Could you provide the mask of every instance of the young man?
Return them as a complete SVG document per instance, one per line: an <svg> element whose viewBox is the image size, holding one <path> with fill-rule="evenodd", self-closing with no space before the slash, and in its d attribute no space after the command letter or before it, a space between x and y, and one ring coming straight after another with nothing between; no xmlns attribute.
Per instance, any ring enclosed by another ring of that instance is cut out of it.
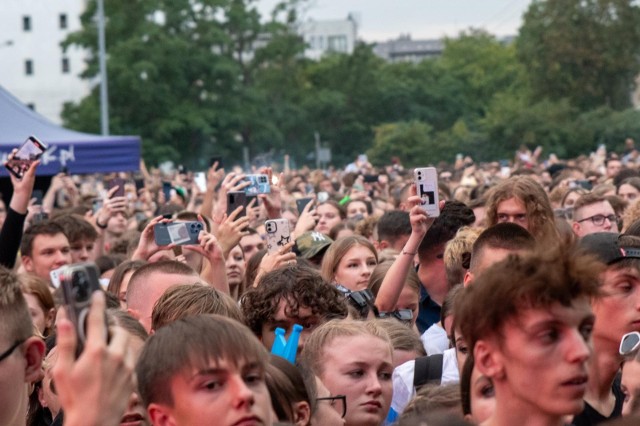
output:
<svg viewBox="0 0 640 426"><path fill-rule="evenodd" d="M298 351L301 351L308 336L317 326L331 319L338 318L345 318L347 314L347 307L344 295L333 286L324 281L318 271L309 267L296 265L291 267L281 268L265 274L260 281L260 285L247 291L241 299L241 308L243 312L248 326L262 342L265 347L270 351L275 339L275 329L279 327L284 329L287 337L295 324L301 324L304 328L300 336Z"/></svg>
<svg viewBox="0 0 640 426"><path fill-rule="evenodd" d="M63 214L52 219L52 221L62 227L70 245L72 263L77 263L90 261L94 261L96 257L96 253L94 251L95 243L98 237L98 234L93 225L86 220L81 216L74 214Z"/></svg>
<svg viewBox="0 0 640 426"><path fill-rule="evenodd" d="M625 397L621 390L619 380L616 378L623 358L618 353L621 338L626 333L640 330L640 238L610 233L596 233L585 236L580 242L581 247L594 254L607 265L606 270L600 275L601 281L600 296L593 299L592 307L597 319L593 329L594 357L590 364L590 377L585 396L585 410L572 420L575 426L596 424L620 416Z"/></svg>
<svg viewBox="0 0 640 426"><path fill-rule="evenodd" d="M581 196L576 201L573 207L573 215L572 228L577 237L581 238L589 234L601 232L605 232L618 233L618 224L616 215L614 209L606 198L592 193L588 193Z"/></svg>
<svg viewBox="0 0 640 426"><path fill-rule="evenodd" d="M374 239L374 244L379 252L385 249L389 248L394 250L400 252L411 235L411 225L408 211L392 210L384 213L378 221L374 229L374 236L378 236Z"/></svg>
<svg viewBox="0 0 640 426"><path fill-rule="evenodd" d="M50 272L72 262L70 247L69 242L61 226L50 221L46 221L30 226L25 232L22 239L20 248L22 265L26 271L42 278L50 283Z"/></svg>
<svg viewBox="0 0 640 426"><path fill-rule="evenodd" d="M543 254L527 254L511 256L483 272L456 302L455 310L456 320L474 358L476 368L493 382L496 402L495 411L485 423L493 426L524 425L563 426L565 416L579 413L584 407L583 397L587 386L588 374L587 363L591 354L591 332L595 319L589 302L598 292L598 276L603 266L590 256L581 256L565 252L550 252Z"/></svg>
<svg viewBox="0 0 640 426"><path fill-rule="evenodd" d="M19 281L16 275L3 267L0 267L0 408L0 424L14 426L26 424L26 415L29 403L28 385L42 379L41 367L46 345L40 338L34 336L32 322L26 302L21 291Z"/></svg>
<svg viewBox="0 0 640 426"><path fill-rule="evenodd" d="M218 426L249 425L272 425L271 401L265 380L265 371L268 361L268 354L248 328L236 321L215 315L204 315L184 318L159 329L146 343L137 365L136 372L141 397L146 407L149 419L153 425L165 425L186 426L206 424Z"/></svg>

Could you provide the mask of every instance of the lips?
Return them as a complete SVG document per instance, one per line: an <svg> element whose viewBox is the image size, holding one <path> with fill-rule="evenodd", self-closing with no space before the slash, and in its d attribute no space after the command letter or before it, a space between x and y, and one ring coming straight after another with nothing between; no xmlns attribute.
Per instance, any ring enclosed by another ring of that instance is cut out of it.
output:
<svg viewBox="0 0 640 426"><path fill-rule="evenodd" d="M577 390L582 390L586 389L586 385L588 381L588 376L586 375L577 375L571 379L566 381L562 383L562 386L571 388L575 388Z"/></svg>
<svg viewBox="0 0 640 426"><path fill-rule="evenodd" d="M232 426L255 426L262 425L264 424L260 418L256 416L249 416L241 419L232 424L234 425Z"/></svg>
<svg viewBox="0 0 640 426"><path fill-rule="evenodd" d="M120 424L120 426L139 426L143 424L144 418L143 416L137 413L133 414L129 414L122 417Z"/></svg>
<svg viewBox="0 0 640 426"><path fill-rule="evenodd" d="M368 411L376 411L376 412L382 409L382 404L378 401L373 400L360 404Z"/></svg>

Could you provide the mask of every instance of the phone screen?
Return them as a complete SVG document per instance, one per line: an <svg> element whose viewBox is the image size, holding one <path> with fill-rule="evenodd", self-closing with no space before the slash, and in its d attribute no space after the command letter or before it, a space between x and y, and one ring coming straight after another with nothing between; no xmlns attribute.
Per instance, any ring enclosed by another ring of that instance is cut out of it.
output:
<svg viewBox="0 0 640 426"><path fill-rule="evenodd" d="M39 159L47 149L46 145L45 145L34 136L30 136L18 150L12 159L7 162L6 167L11 173L18 178L21 179L34 161Z"/></svg>

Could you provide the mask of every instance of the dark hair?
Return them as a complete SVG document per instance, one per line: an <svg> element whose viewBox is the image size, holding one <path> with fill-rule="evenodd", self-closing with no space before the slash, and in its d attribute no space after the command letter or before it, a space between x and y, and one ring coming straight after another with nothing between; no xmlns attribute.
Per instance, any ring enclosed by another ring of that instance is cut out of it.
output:
<svg viewBox="0 0 640 426"><path fill-rule="evenodd" d="M270 361L267 365L266 372L266 383L271 399L272 406L277 416L278 420L293 422L294 418L293 404L298 402L305 401L311 405L310 397L301 374L294 365L290 363L285 359L275 355L270 355Z"/></svg>
<svg viewBox="0 0 640 426"><path fill-rule="evenodd" d="M421 257L438 247L444 244L455 236L460 227L472 225L475 221L475 216L472 209L466 206L464 203L454 200L445 202L444 207L427 232L420 245L418 251L419 256Z"/></svg>
<svg viewBox="0 0 640 426"><path fill-rule="evenodd" d="M585 296L593 297L598 295L599 277L605 266L593 256L584 254L573 249L549 248L545 247L543 251L518 255L511 255L506 259L492 266L479 275L475 283L464 290L463 297L456 298L455 309L455 322L472 351L478 340L492 336L500 337L504 323L519 314L525 308L547 308L556 303L569 307L575 299Z"/></svg>
<svg viewBox="0 0 640 426"><path fill-rule="evenodd" d="M107 288L107 292L114 295L119 298L119 295L123 279L126 274L131 271L134 271L147 264L147 261L135 260L128 260L121 263L116 267L110 280Z"/></svg>
<svg viewBox="0 0 640 426"><path fill-rule="evenodd" d="M98 238L98 234L94 226L81 216L74 214L66 214L57 216L50 221L57 224L63 228L64 232L68 239L70 244L84 239L94 241Z"/></svg>
<svg viewBox="0 0 640 426"><path fill-rule="evenodd" d="M51 221L44 221L32 225L25 230L20 245L20 249L21 255L30 257L32 256L33 242L38 235L54 236L58 234L62 234L66 236L64 229L61 225Z"/></svg>
<svg viewBox="0 0 640 426"><path fill-rule="evenodd" d="M188 316L208 314L216 314L230 318L243 323L243 315L236 303L231 297L209 286L195 284L193 285L180 285L174 286L166 290L155 303L152 313L152 330L156 330L172 322L184 317Z"/></svg>
<svg viewBox="0 0 640 426"><path fill-rule="evenodd" d="M144 342L148 339L149 335L140 322L126 312L116 308L116 309L107 309L107 321L110 326L116 325L122 328L130 334L140 339Z"/></svg>
<svg viewBox="0 0 640 426"><path fill-rule="evenodd" d="M401 416L401 420L415 415L420 416L424 416L432 413L441 411L452 412L460 410L460 389L458 385L454 384L446 385L426 385L421 388L407 406Z"/></svg>
<svg viewBox="0 0 640 426"><path fill-rule="evenodd" d="M378 241L387 241L392 245L396 243L398 239L411 234L411 225L408 212L399 210L392 210L384 213L379 219L377 225Z"/></svg>
<svg viewBox="0 0 640 426"><path fill-rule="evenodd" d="M473 370L475 365L473 356L471 353L466 359L460 374L460 393L462 409L463 415L471 415L471 378Z"/></svg>
<svg viewBox="0 0 640 426"><path fill-rule="evenodd" d="M473 272L475 272L482 254L485 249L521 250L530 250L534 248L536 243L534 237L527 230L520 226L513 223L506 222L496 224L484 230L477 238L472 247L469 269Z"/></svg>
<svg viewBox="0 0 640 426"><path fill-rule="evenodd" d="M635 221L625 230L625 235L630 235L638 237L640 237L640 219L639 219Z"/></svg>
<svg viewBox="0 0 640 426"><path fill-rule="evenodd" d="M253 286L255 279L257 275L260 264L264 257L267 253L267 249L262 249L254 254L246 263L245 272L245 286L249 287ZM237 296L240 297L241 293Z"/></svg>
<svg viewBox="0 0 640 426"><path fill-rule="evenodd" d="M96 258L95 263L98 268L101 275L107 271L114 269L127 258L121 254L106 254L108 255L103 255Z"/></svg>
<svg viewBox="0 0 640 426"><path fill-rule="evenodd" d="M223 358L228 362L234 364L242 359L256 363L264 371L268 362L268 352L247 327L234 320L216 315L204 315L180 319L159 329L147 340L136 366L136 374L140 396L145 407L154 402L173 405L171 381L177 374L181 374L193 368L205 368L212 362L218 362Z"/></svg>
<svg viewBox="0 0 640 426"><path fill-rule="evenodd" d="M273 319L281 300L286 300L287 304L285 311L288 316L296 317L300 308L305 307L311 309L312 314L321 316L326 319L347 317L347 310L344 295L332 285L326 282L316 269L305 266L295 265L290 267L280 268L269 272L262 276L259 286L248 290L240 299L240 305L245 317L246 324L257 336L261 336L263 324Z"/></svg>
<svg viewBox="0 0 640 426"><path fill-rule="evenodd" d="M345 210L342 205L340 205L337 201L330 199L320 203L316 206L316 211L319 206L324 205L328 205L332 206L336 209L337 209L339 215L342 220L346 219L346 214Z"/></svg>

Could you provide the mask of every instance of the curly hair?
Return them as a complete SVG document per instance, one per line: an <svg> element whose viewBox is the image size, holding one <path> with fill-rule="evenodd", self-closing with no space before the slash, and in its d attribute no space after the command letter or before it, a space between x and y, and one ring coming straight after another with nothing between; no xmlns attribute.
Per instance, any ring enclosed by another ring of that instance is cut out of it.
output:
<svg viewBox="0 0 640 426"><path fill-rule="evenodd" d="M257 336L261 337L263 324L267 323L273 319L281 300L286 300L287 305L285 309L286 316L297 317L301 308L309 308L312 313L326 320L337 318L345 318L347 314L347 307L344 295L338 290L324 280L317 270L307 266L295 265L268 272L261 278L259 287L248 290L240 300L240 306L245 317L245 322Z"/></svg>
<svg viewBox="0 0 640 426"><path fill-rule="evenodd" d="M491 226L498 223L497 211L500 203L509 199L515 198L523 203L526 209L529 226L529 231L536 239L549 238L559 238L558 232L555 227L554 223L554 214L549 199L542 186L530 177L526 176L515 176L500 183L490 190L487 199L486 209L487 225Z"/></svg>

